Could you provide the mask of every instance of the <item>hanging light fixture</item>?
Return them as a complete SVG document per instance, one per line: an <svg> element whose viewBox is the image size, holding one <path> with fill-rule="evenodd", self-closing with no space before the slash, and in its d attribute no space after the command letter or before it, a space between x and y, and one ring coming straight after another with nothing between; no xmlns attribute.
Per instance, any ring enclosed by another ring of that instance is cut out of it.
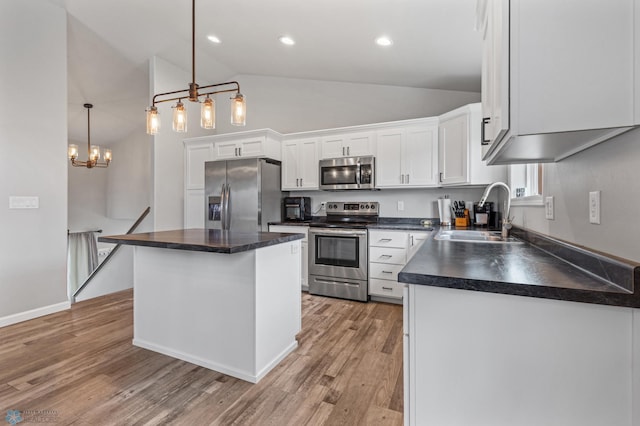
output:
<svg viewBox="0 0 640 426"><path fill-rule="evenodd" d="M187 132L187 114L182 100L187 99L192 102L201 102L201 128L210 129L215 129L215 101L209 97L214 94L235 92L235 96L231 98L231 124L241 126L246 125L246 105L244 96L240 92L239 82L234 81L203 86L199 86L196 82L195 73L195 0L192 0L192 79L188 89L155 94L152 100L152 104L146 111L146 132L152 136L158 133L160 126L160 121L157 104L165 102L178 101L173 108L173 130L177 132ZM224 88L227 86L236 86L231 88ZM203 101L199 99L205 97Z"/></svg>
<svg viewBox="0 0 640 426"><path fill-rule="evenodd" d="M91 145L90 136L90 110L94 105L87 103L83 105L87 110L87 141L88 161L79 161L77 160L79 152L78 145L72 144L68 145L68 156L71 161L71 164L75 167L84 167L88 168L99 167L104 168L108 167L112 159L112 153L110 149L104 149L104 162L99 162L101 156L100 147L96 145Z"/></svg>

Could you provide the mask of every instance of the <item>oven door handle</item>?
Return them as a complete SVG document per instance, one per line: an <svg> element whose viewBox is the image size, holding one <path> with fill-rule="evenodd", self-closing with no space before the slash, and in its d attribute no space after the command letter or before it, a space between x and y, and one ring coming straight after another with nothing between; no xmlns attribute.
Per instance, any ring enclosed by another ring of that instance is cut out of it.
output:
<svg viewBox="0 0 640 426"><path fill-rule="evenodd" d="M314 278L314 281L323 283L334 284L348 285L349 286L358 287L361 285L360 284L349 282L334 280L327 280L318 278Z"/></svg>
<svg viewBox="0 0 640 426"><path fill-rule="evenodd" d="M321 229L310 229L309 233L318 234L340 235L347 236L362 236L367 234L367 230L347 230L333 229L323 228Z"/></svg>

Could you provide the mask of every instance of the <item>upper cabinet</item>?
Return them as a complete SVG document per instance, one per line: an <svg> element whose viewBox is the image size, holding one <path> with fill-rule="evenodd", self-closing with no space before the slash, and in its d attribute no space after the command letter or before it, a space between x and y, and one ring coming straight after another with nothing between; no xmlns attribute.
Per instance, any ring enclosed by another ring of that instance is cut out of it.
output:
<svg viewBox="0 0 640 426"><path fill-rule="evenodd" d="M319 186L318 155L319 147L319 137L311 138L286 140L282 144L282 190L294 191L297 190L317 190Z"/></svg>
<svg viewBox="0 0 640 426"><path fill-rule="evenodd" d="M477 103L464 106L440 116L438 140L438 157L439 179L440 184L444 186L455 185L485 185L497 181L506 181L506 166L487 166L482 160L481 129L478 124L481 118L481 104Z"/></svg>
<svg viewBox="0 0 640 426"><path fill-rule="evenodd" d="M640 38L639 34L640 0L612 0L574 3L551 0L524 1L520 0L486 0L479 9L483 36L482 93L483 116L475 125L483 127L483 139L486 146L484 158L491 164L499 164L558 161L628 130L640 123L640 73L634 71L636 62L640 62Z"/></svg>
<svg viewBox="0 0 640 426"><path fill-rule="evenodd" d="M344 157L369 156L376 154L374 132L356 132L354 133L338 133L322 137L321 144L321 159Z"/></svg>
<svg viewBox="0 0 640 426"><path fill-rule="evenodd" d="M206 139L212 141L214 149L213 156L213 160L225 160L239 158L249 158L264 157L281 160L280 134L268 129L261 130L226 134L192 139Z"/></svg>
<svg viewBox="0 0 640 426"><path fill-rule="evenodd" d="M376 132L377 144L376 169L376 188L425 187L431 187L438 186L438 118L430 118L402 126L379 130Z"/></svg>

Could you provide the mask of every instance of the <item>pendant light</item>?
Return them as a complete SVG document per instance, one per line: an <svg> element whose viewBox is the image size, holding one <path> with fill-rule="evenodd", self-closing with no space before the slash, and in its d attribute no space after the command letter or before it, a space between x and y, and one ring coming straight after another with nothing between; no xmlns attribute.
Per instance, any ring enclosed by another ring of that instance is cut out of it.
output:
<svg viewBox="0 0 640 426"><path fill-rule="evenodd" d="M104 168L108 167L112 159L112 153L110 149L104 149L104 162L100 162L101 154L100 147L97 145L91 145L90 136L90 111L93 105L85 102L84 106L87 110L87 151L88 157L87 161L79 161L77 160L79 152L77 144L70 144L68 147L68 156L71 162L74 167L84 167L89 168L99 167Z"/></svg>
<svg viewBox="0 0 640 426"><path fill-rule="evenodd" d="M239 82L233 81L203 86L197 85L195 75L195 0L192 1L192 80L187 89L155 94L152 100L152 104L146 111L146 132L151 135L157 134L160 127L160 119L158 109L156 105L160 103L177 101L173 107L173 130L177 132L187 132L187 114L182 100L186 99L192 102L201 102L201 110L200 125L206 129L215 129L215 101L209 96L221 93L228 93L235 92L235 96L231 98L231 124L238 126L246 126L246 105L244 96L240 92Z"/></svg>

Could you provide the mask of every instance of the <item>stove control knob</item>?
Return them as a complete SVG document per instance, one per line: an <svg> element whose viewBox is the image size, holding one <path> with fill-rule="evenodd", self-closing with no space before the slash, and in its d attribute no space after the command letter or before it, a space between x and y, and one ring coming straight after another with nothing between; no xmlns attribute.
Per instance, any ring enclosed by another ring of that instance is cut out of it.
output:
<svg viewBox="0 0 640 426"><path fill-rule="evenodd" d="M333 208L336 209L338 208L337 204L333 204Z"/></svg>
<svg viewBox="0 0 640 426"><path fill-rule="evenodd" d="M331 204L328 204L327 207L328 209L332 209L333 208Z"/></svg>
<svg viewBox="0 0 640 426"><path fill-rule="evenodd" d="M360 204L360 209L364 209L366 207L362 204Z"/></svg>
<svg viewBox="0 0 640 426"><path fill-rule="evenodd" d="M371 210L375 210L376 207L375 204L373 204L369 207L371 207Z"/></svg>
<svg viewBox="0 0 640 426"><path fill-rule="evenodd" d="M368 204L364 207L367 209L371 208L370 207Z"/></svg>

